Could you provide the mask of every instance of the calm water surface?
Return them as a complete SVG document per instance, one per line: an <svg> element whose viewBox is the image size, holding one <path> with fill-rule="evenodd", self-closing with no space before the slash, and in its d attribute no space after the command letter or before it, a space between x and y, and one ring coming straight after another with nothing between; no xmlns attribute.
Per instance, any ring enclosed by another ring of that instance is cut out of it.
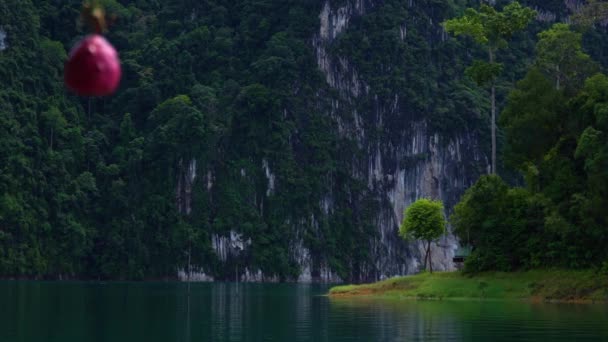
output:
<svg viewBox="0 0 608 342"><path fill-rule="evenodd" d="M292 341L594 341L608 341L608 305L594 305L530 304L507 302L433 302L366 300L333 300L321 295L327 292L328 286L285 284L192 284L189 297L186 283L92 283L0 282L0 341Z"/></svg>

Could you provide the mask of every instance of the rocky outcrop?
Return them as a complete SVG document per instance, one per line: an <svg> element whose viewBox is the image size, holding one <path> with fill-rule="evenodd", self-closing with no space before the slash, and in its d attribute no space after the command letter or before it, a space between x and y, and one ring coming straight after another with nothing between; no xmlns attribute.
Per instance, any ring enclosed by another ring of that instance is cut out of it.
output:
<svg viewBox="0 0 608 342"><path fill-rule="evenodd" d="M319 15L319 30L311 40L318 66L324 76L328 87L338 94L331 98L327 114L337 123L337 134L346 139L354 140L363 153L351 157L351 177L367 185L366 194L381 203L372 222L378 231L373 240L369 241L370 259L360 267L358 281L369 281L416 272L420 266L424 250L422 244L417 242L405 243L398 235L398 228L405 208L417 199L423 197L441 199L446 205L446 216L461 194L488 168L488 159L481 151L477 135L466 131L456 132L449 137L442 137L432 130L423 115L412 114L397 93L389 98L379 98L348 57L332 54L331 46L339 35L346 31L356 17L364 15L379 5L380 1L348 0L339 7L326 0ZM305 282L334 282L343 280L330 267L323 256L313 254L302 240L303 227L317 229L319 218L312 214L298 222L286 222L296 231L289 247L290 258L298 263L300 274L296 281ZM235 230L224 236L212 235L212 246L219 260L224 262L248 249L250 244ZM452 258L458 242L449 232L432 246L434 268L438 270L453 269ZM178 203L183 212L189 212L190 203L179 196L190 193L192 175L185 171L178 184ZM259 166L267 182L266 197L280 190L269 162L264 159ZM237 278L244 281L277 281L278 279L266 276L259 270L242 269ZM322 214L331 216L336 200L329 189L318 205ZM404 22L397 28L401 41L408 40L408 28ZM390 124L395 117L407 118L405 122L397 126ZM433 25L440 41L444 35L439 23ZM318 96L326 101L327 95L320 91ZM374 104L370 106L357 105L364 102ZM209 189L210 175L205 183ZM208 279L202 271L201 279Z"/></svg>
<svg viewBox="0 0 608 342"><path fill-rule="evenodd" d="M353 164L366 167L353 170L353 176L363 179L368 185L369 191L382 200L383 205L376 218L379 240L371 242L373 263L365 273L374 278L382 278L405 274L417 271L420 264L423 247L421 243L405 244L397 234L399 224L403 218L403 210L416 199L424 197L443 200L448 210L455 204L462 192L473 183L488 163L487 158L481 154L476 136L463 132L450 139L443 138L432 132L424 120L413 118L401 132L395 132L395 128L384 124L389 117L402 115L401 101L397 95L387 103L382 103L376 96L373 100L376 104L374 112L364 113L355 110L345 113L343 108L354 108L350 104L356 103L363 97L373 96L374 91L360 75L346 56L329 55L329 47L340 34L347 29L354 17L363 15L380 2L351 1L341 7L333 8L327 0L320 15L320 29L313 42L318 65L324 74L329 85L338 91L340 97L332 103L334 119L339 121L340 133L356 139L359 147L366 151L362 160L355 160ZM433 246L434 268L445 270L453 268L451 260L458 243L452 234L446 234L441 241ZM388 139L369 139L372 130L399 137L396 144ZM407 39L407 28L404 22L399 28L401 40ZM363 120L375 122L372 127L361 124Z"/></svg>

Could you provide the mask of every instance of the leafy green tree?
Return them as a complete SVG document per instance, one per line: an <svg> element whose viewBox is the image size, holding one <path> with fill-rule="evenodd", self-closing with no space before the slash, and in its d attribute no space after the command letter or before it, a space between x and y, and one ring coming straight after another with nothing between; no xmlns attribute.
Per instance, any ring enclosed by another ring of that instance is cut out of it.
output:
<svg viewBox="0 0 608 342"><path fill-rule="evenodd" d="M497 270L508 271L522 267L538 267L545 261L546 253L543 253L542 236L550 237L543 231L544 223L544 213L546 202L541 196L534 196L526 190L521 188L510 188L498 175L484 175L474 185L465 192L450 218L455 233L461 241L465 241L474 248L472 255L465 262L465 270L469 272L475 272L487 270Z"/></svg>
<svg viewBox="0 0 608 342"><path fill-rule="evenodd" d="M55 107L51 107L48 111L43 112L41 116L41 121L45 134L48 138L48 143L50 150L53 150L54 142L57 138L64 135L67 123L61 112Z"/></svg>
<svg viewBox="0 0 608 342"><path fill-rule="evenodd" d="M424 268L427 269L427 259L429 267L432 274L431 242L437 239L445 233L446 223L443 213L443 205L441 201L435 201L427 199L419 199L408 207L404 213L404 218L399 231L400 236L406 240L411 238L424 241L426 244L424 263Z"/></svg>
<svg viewBox="0 0 608 342"><path fill-rule="evenodd" d="M499 122L505 133L506 141L504 156L507 164L526 173L538 169L547 151L560 139L560 135L564 132L564 122L566 99L560 91L556 90L549 79L536 68L532 68L524 79L518 82L516 86L509 95L507 106L501 114Z"/></svg>
<svg viewBox="0 0 608 342"><path fill-rule="evenodd" d="M526 173L528 185L532 188L538 190L536 182L542 164L554 159L555 155L548 157L547 152L566 136L576 137L585 126L579 115L573 113L579 110L568 107L567 102L581 89L585 79L597 70L598 66L582 49L581 34L571 31L567 24L556 24L549 29L540 33L536 49L537 53L535 66L529 70L525 78L519 82L514 90L509 94L508 103L499 120L506 134L505 158L511 165Z"/></svg>
<svg viewBox="0 0 608 342"><path fill-rule="evenodd" d="M582 50L582 34L571 30L567 24L559 23L554 25L548 30L538 33L539 40L536 47L537 51L536 62L539 68L549 75L555 82L555 86L557 90L564 88L569 91L573 92L582 85L585 79L594 73L599 69L596 63Z"/></svg>
<svg viewBox="0 0 608 342"><path fill-rule="evenodd" d="M206 134L206 130L204 116L198 109L194 107L189 97L185 95L179 95L160 104L150 115L148 122L151 130L150 152L155 160L167 160L171 163L175 163L179 161L187 162L200 151L204 145Z"/></svg>
<svg viewBox="0 0 608 342"><path fill-rule="evenodd" d="M488 5L482 4L479 11L468 7L463 16L445 21L444 26L447 31L459 35L471 36L476 42L487 47L488 61L475 61L473 65L466 71L479 85L490 84L491 94L491 124L492 146L492 173L496 173L496 80L502 70L502 64L496 63L496 55L499 49L506 48L513 34L524 29L534 17L536 12L529 8L523 7L517 2L512 2L500 12Z"/></svg>

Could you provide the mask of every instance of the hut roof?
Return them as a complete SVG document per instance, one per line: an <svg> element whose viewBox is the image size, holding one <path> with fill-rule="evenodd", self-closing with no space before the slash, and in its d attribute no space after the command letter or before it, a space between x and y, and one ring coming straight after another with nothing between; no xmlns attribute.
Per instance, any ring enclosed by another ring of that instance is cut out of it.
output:
<svg viewBox="0 0 608 342"><path fill-rule="evenodd" d="M457 257L467 257L471 254L471 250L472 250L470 246L459 246L459 248L455 251L454 256Z"/></svg>

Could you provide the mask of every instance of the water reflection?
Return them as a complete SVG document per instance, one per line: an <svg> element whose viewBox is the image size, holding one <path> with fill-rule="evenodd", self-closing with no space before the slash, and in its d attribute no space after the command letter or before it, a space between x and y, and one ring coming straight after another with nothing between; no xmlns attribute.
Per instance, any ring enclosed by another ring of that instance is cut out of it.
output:
<svg viewBox="0 0 608 342"><path fill-rule="evenodd" d="M183 333L176 332L175 341L257 341L261 339L271 341L310 341L312 331L316 330L320 311L327 312L327 298L317 296L326 292L327 287L289 284L248 284L218 283L216 284L192 284L190 296L184 296L181 301L176 302L176 313L182 317ZM321 307L314 304L321 301L325 304Z"/></svg>
<svg viewBox="0 0 608 342"><path fill-rule="evenodd" d="M534 304L516 302L494 301L479 302L455 301L426 302L410 301L334 299L331 303L332 321L338 326L344 326L355 318L362 333L371 331L368 336L382 340L414 341L429 340L522 341L546 340L557 341L608 340L608 307L604 305Z"/></svg>
<svg viewBox="0 0 608 342"><path fill-rule="evenodd" d="M0 282L0 341L186 341L190 342L209 341L433 341L437 340L504 341L538 340L543 341L588 341L608 340L608 305L549 305L506 302L433 302L331 299L320 295L326 292L327 287L310 285L282 284L192 284L189 292L187 284L173 283L144 284L140 283L66 283Z"/></svg>

